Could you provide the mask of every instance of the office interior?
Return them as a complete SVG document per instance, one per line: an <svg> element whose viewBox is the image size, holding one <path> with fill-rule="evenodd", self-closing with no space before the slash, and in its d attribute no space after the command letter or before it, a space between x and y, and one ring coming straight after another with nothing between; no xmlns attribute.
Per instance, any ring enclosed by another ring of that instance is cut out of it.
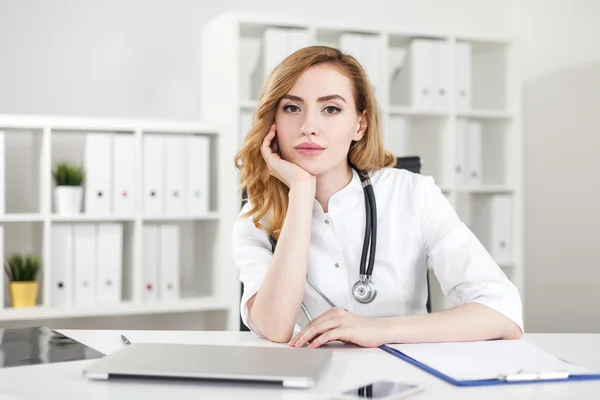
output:
<svg viewBox="0 0 600 400"><path fill-rule="evenodd" d="M16 254L40 262L33 304L15 307L17 297L5 272L0 287L0 328L43 326L60 329L239 330L240 282L231 258L231 228L240 207L233 157L247 133L264 76L285 54L311 43L340 47L363 63L376 90L387 149L399 156L421 156L423 174L432 175L461 218L470 226L519 290L523 301L525 330L532 333L600 333L600 253L596 251L599 225L600 115L596 109L600 91L599 3L592 0L466 0L305 2L243 1L34 1L0 0L0 253L6 265ZM65 161L84 168L87 178L79 191L60 190L55 171ZM451 307L431 275L431 300L434 311ZM411 87L430 87L437 100L423 99Z"/></svg>

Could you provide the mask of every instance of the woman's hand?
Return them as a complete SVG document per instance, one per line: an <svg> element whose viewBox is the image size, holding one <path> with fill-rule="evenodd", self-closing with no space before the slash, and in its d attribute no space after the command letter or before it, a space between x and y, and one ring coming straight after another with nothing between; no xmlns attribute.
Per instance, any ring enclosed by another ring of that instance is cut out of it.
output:
<svg viewBox="0 0 600 400"><path fill-rule="evenodd" d="M340 308L335 307L313 320L289 342L289 346L302 347L308 342L310 348L315 348L332 341L350 342L363 347L378 347L386 343L386 336L388 325L385 319L363 317L349 312Z"/></svg>
<svg viewBox="0 0 600 400"><path fill-rule="evenodd" d="M285 184L290 188L294 187L299 183L308 183L316 186L316 177L297 165L282 159L278 152L278 145L277 140L274 140L276 136L276 125L273 124L268 134L263 141L261 148L261 152L267 164L270 173Z"/></svg>

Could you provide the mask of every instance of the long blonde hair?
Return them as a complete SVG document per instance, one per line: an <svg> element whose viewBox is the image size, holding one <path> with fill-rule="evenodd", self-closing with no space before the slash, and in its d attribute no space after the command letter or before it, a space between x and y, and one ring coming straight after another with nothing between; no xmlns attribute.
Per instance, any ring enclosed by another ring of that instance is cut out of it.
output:
<svg viewBox="0 0 600 400"><path fill-rule="evenodd" d="M263 86L255 113L253 125L249 131L242 147L235 157L235 165L240 173L241 190L246 190L251 207L242 217L252 215L255 226L265 230L277 241L287 213L289 188L278 179L270 174L260 149L264 139L274 121L278 105L282 97L290 91L299 77L309 68L321 64L329 65L335 67L352 81L354 98L358 115L365 113L367 120L367 128L362 138L351 146L348 155L348 161L359 169L368 172L394 166L396 161L395 156L385 150L382 135L380 131L378 111L374 92L364 70L354 57L345 54L334 48L323 46L310 46L299 50L285 58L271 73ZM259 221L269 212L268 226L262 226Z"/></svg>

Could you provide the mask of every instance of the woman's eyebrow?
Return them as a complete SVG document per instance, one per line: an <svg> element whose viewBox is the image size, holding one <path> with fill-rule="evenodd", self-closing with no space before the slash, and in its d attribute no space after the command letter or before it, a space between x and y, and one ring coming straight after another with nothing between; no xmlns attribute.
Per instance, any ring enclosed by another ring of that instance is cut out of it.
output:
<svg viewBox="0 0 600 400"><path fill-rule="evenodd" d="M346 100L341 96L337 94L332 94L334 95L329 95L318 98L319 103L320 102L323 102L335 99L343 100L341 101L346 102Z"/></svg>
<svg viewBox="0 0 600 400"><path fill-rule="evenodd" d="M332 94L334 95L329 95L320 97L316 100L319 102L323 102L335 99L338 99L344 102L346 102L346 100L341 96L337 94ZM301 97L289 94L282 95L282 99L287 99L300 102L304 102L304 101Z"/></svg>
<svg viewBox="0 0 600 400"><path fill-rule="evenodd" d="M288 94L286 94L282 96L282 99L287 99L300 102L304 102L304 100L300 97Z"/></svg>

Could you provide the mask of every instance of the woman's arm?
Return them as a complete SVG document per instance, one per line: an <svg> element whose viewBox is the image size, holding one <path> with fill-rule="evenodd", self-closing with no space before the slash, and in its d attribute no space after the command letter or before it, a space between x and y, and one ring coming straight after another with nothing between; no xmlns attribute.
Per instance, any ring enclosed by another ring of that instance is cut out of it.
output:
<svg viewBox="0 0 600 400"><path fill-rule="evenodd" d="M293 186L289 193L289 203L285 221L272 260L259 291L248 301L248 307L251 318L259 330L267 339L277 342L287 342L291 337L300 305L302 301L307 270L313 206L315 196L314 185L308 182L303 185Z"/></svg>
<svg viewBox="0 0 600 400"><path fill-rule="evenodd" d="M308 253L310 242L312 223L312 214L316 191L316 177L296 165L281 158L276 137L276 125L273 124L261 147L261 153L268 167L270 174L281 181L289 188L287 212L273 257L259 290L248 302L248 313L259 331L268 339L275 342L287 342L291 337L304 293L308 263Z"/></svg>
<svg viewBox="0 0 600 400"><path fill-rule="evenodd" d="M386 318L382 320L386 334L384 341L388 343L452 342L485 340L494 339L519 339L523 333L520 327L508 318L494 310L482 304L476 303L467 303L450 309L434 313Z"/></svg>
<svg viewBox="0 0 600 400"><path fill-rule="evenodd" d="M340 308L333 308L312 321L289 342L289 346L302 347L307 344L312 348L318 347L331 341L340 340L346 342L350 342L366 347L378 347L384 344L397 343L456 342L496 339L519 339L522 334L521 328L505 316L482 304L476 303L467 303L448 310L427 314L381 318L373 318L363 317L349 312Z"/></svg>

